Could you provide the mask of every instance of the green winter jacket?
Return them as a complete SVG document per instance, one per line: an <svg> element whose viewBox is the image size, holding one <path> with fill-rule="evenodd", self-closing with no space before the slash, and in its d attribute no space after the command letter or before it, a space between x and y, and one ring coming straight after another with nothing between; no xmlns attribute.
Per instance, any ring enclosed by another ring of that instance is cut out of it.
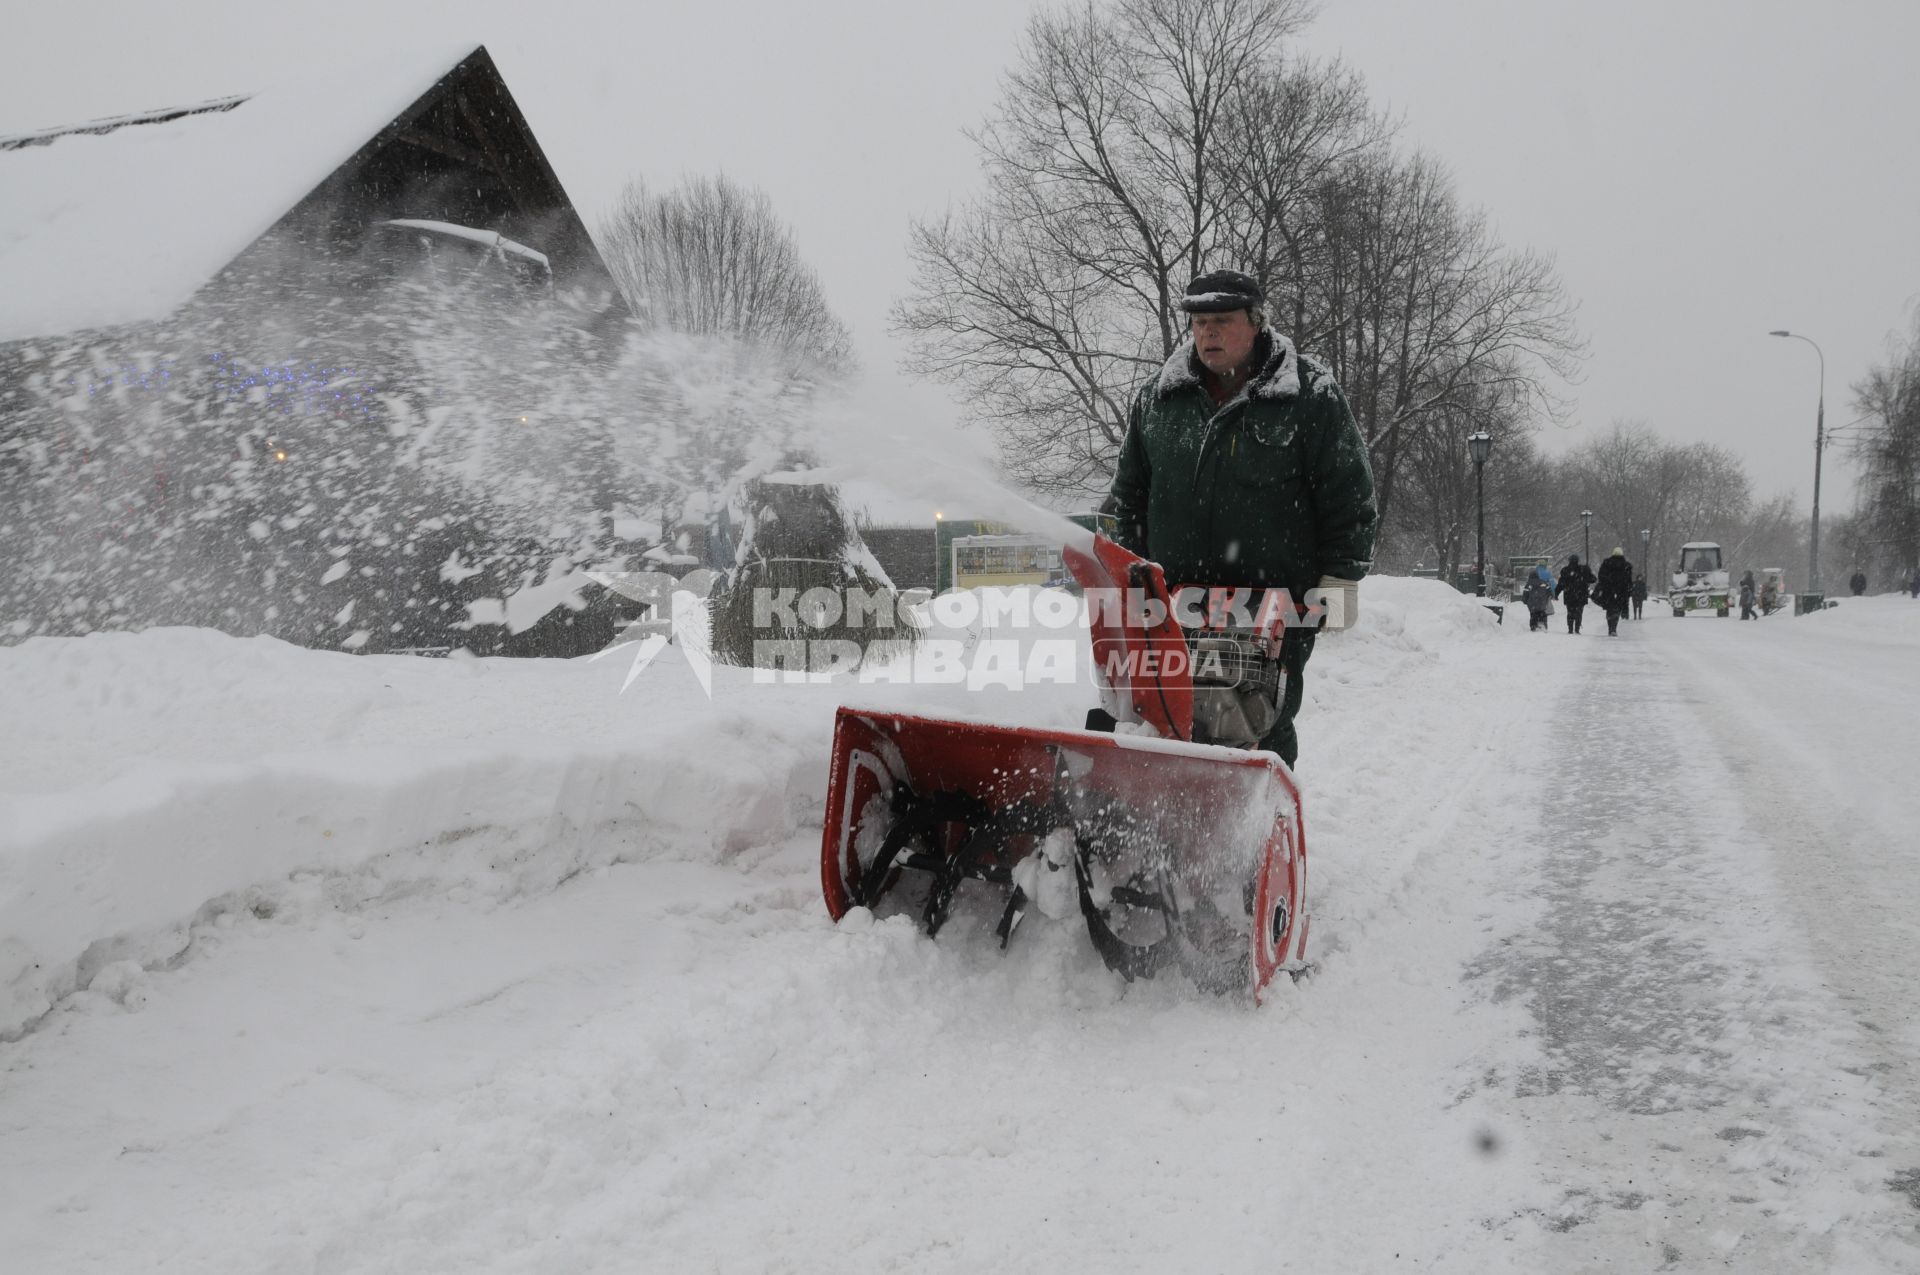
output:
<svg viewBox="0 0 1920 1275"><path fill-rule="evenodd" d="M1325 365L1300 356L1286 337L1265 331L1254 348L1262 368L1232 401L1216 411L1189 338L1136 396L1106 508L1117 516L1120 544L1162 565L1170 584L1284 587L1299 599L1325 575L1358 581L1370 567L1378 518L1366 447L1340 390Z"/></svg>

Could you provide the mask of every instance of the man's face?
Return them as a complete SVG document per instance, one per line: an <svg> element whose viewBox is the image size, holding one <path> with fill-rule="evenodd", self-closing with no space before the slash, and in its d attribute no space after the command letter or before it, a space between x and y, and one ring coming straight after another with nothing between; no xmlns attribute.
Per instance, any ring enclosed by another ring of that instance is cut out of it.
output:
<svg viewBox="0 0 1920 1275"><path fill-rule="evenodd" d="M1258 331L1246 309L1218 313L1196 313L1191 315L1192 331L1198 356L1205 367L1216 375L1228 375L1245 363L1251 354Z"/></svg>

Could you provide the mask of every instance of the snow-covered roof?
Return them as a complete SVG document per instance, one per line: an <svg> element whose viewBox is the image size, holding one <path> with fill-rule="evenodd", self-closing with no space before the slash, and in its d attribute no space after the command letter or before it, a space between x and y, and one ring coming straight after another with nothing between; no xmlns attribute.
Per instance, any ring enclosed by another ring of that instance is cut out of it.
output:
<svg viewBox="0 0 1920 1275"><path fill-rule="evenodd" d="M1717 542L1687 542L1681 546L1681 550L1706 549L1711 549L1718 550L1722 546Z"/></svg>
<svg viewBox="0 0 1920 1275"><path fill-rule="evenodd" d="M376 57L230 98L0 139L0 342L159 319L174 310L479 46L470 39L437 49Z"/></svg>
<svg viewBox="0 0 1920 1275"><path fill-rule="evenodd" d="M185 105L99 118L82 124L38 130L27 133L0 136L0 151L47 145L61 137L77 135L103 135L131 125L163 122L190 115L231 110L250 98L252 94L240 94Z"/></svg>

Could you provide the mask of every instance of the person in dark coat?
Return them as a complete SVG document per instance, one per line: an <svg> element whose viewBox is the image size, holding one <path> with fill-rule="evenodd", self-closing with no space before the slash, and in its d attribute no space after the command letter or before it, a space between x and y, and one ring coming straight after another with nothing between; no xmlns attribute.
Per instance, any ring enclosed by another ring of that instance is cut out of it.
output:
<svg viewBox="0 0 1920 1275"><path fill-rule="evenodd" d="M1358 615L1358 582L1370 570L1378 516L1366 443L1330 369L1268 325L1265 294L1256 280L1238 271L1214 271L1194 277L1178 306L1189 316L1190 334L1134 397L1105 511L1117 516L1116 542L1161 565L1170 584L1286 589L1296 601L1316 590L1325 598L1327 629L1348 628ZM1289 628L1280 653L1288 674L1280 715L1260 745L1293 765L1298 752L1294 718L1302 703L1304 667L1315 645L1314 629Z"/></svg>
<svg viewBox="0 0 1920 1275"><path fill-rule="evenodd" d="M1648 589L1643 575L1636 574L1632 590L1632 615L1635 620L1642 619L1642 609L1648 595Z"/></svg>
<svg viewBox="0 0 1920 1275"><path fill-rule="evenodd" d="M1868 582L1865 573L1857 568L1850 578L1849 585L1852 595L1857 597L1864 595Z"/></svg>
<svg viewBox="0 0 1920 1275"><path fill-rule="evenodd" d="M1583 614L1596 578L1592 570L1583 564L1577 554L1570 554L1566 565L1561 573L1554 592L1565 603L1567 612L1567 633L1575 635L1580 633Z"/></svg>
<svg viewBox="0 0 1920 1275"><path fill-rule="evenodd" d="M1628 609L1631 599L1633 572L1622 548L1616 547L1600 567L1593 599L1604 608L1607 619L1609 636L1617 636L1618 622Z"/></svg>
<svg viewBox="0 0 1920 1275"><path fill-rule="evenodd" d="M1548 628L1550 607L1553 590L1550 571L1543 565L1535 568L1522 592L1522 599L1529 611L1530 631L1544 630Z"/></svg>
<svg viewBox="0 0 1920 1275"><path fill-rule="evenodd" d="M1759 619L1754 609L1756 597L1756 587L1752 572L1748 571L1743 575L1739 588L1739 600L1741 608L1740 620Z"/></svg>
<svg viewBox="0 0 1920 1275"><path fill-rule="evenodd" d="M1915 598L1920 598L1920 567L1916 567L1910 582L1909 587L1910 595Z"/></svg>

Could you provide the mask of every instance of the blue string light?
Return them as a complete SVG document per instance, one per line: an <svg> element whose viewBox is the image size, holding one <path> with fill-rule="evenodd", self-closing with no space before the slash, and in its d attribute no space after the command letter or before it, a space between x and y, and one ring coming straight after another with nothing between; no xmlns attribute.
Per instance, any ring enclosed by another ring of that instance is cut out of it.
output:
<svg viewBox="0 0 1920 1275"><path fill-rule="evenodd" d="M211 387L229 402L252 399L254 389L264 390L260 405L287 416L346 415L353 412L371 419L379 408L375 393L363 384L351 383L337 389L341 382L359 382L356 370L342 366L325 366L313 361L249 368L219 351L206 357L212 369ZM171 389L175 360L167 357L148 367L129 366L86 383L85 392L89 398L132 389L148 391ZM69 376L66 384L76 391L82 387L78 376Z"/></svg>

